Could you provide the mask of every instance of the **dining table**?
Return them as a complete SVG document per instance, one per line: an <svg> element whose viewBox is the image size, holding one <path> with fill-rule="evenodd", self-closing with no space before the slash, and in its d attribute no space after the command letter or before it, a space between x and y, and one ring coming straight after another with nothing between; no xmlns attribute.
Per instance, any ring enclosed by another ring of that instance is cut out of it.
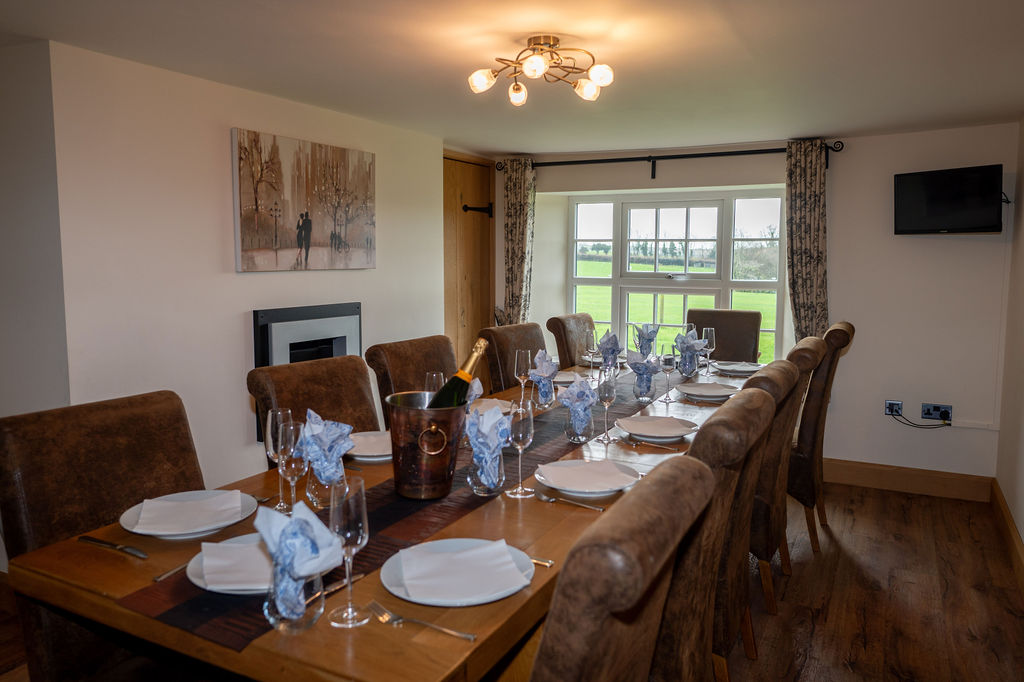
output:
<svg viewBox="0 0 1024 682"><path fill-rule="evenodd" d="M451 493L437 500L407 499L396 494L391 463L350 462L346 474L364 478L371 538L355 557L354 572L366 575L352 586L354 602L362 606L374 600L404 617L416 618L477 635L473 642L410 623L394 626L375 621L350 629L332 628L325 614L308 630L289 634L272 629L262 612L263 596L241 596L215 593L198 588L182 570L157 583L153 578L188 562L200 552L202 542L218 542L253 532L254 515L202 538L171 540L131 533L116 523L88 532L90 536L143 549L146 559L68 539L12 558L9 567L10 584L17 592L170 649L254 679L279 680L292 675L304 680L476 680L506 665L530 666L523 643L536 638L547 612L561 567L574 543L602 512L566 503L474 495L466 480L473 453L465 446L459 450ZM401 549L443 538L501 539L532 557L554 561L550 567L537 565L527 587L491 603L460 607L430 606L403 600L390 593L381 582L380 567ZM555 499L574 496L539 485L533 475L538 466L558 460L611 461L627 465L643 477L665 459L685 454L693 435L669 445L633 442L613 427L620 440L606 445L593 440L577 446L565 437L566 408L556 401L552 407L535 412L535 439L522 455L524 481ZM618 375L616 400L609 408L609 422L635 414L676 417L701 425L720 403L684 401L674 389L682 381L677 371L670 376L672 402L657 400L666 393L665 373L654 376L656 401L644 406L633 395L634 374L625 370ZM279 474L272 469L221 487L260 497L276 496ZM517 481L517 455L509 449L504 457L507 489ZM606 508L629 490L600 497L576 497L580 501ZM744 378L699 375L687 382L718 382L740 387ZM603 432L603 405L593 405L594 437ZM521 390L519 386L488 396L495 399L518 400ZM345 603L345 589L327 598L325 612ZM345 575L341 567L324 578L325 584ZM587 366L573 369L586 378L594 372Z"/></svg>

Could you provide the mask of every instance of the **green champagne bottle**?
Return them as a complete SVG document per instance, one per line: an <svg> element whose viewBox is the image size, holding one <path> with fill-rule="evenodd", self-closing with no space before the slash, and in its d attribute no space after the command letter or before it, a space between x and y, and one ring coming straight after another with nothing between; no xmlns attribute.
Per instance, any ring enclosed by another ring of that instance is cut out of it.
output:
<svg viewBox="0 0 1024 682"><path fill-rule="evenodd" d="M468 390L476 366L489 343L485 340L479 337L474 344L470 354L460 368L434 396L428 405L428 409L454 407L465 404Z"/></svg>

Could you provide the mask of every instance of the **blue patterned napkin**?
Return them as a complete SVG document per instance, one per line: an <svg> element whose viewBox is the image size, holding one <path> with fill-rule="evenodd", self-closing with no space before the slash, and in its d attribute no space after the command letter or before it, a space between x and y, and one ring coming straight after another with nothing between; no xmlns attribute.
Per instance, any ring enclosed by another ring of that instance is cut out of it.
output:
<svg viewBox="0 0 1024 682"><path fill-rule="evenodd" d="M604 366L616 366L618 354L624 349L620 346L616 335L611 333L609 329L604 335L598 343L598 352L602 355Z"/></svg>
<svg viewBox="0 0 1024 682"><path fill-rule="evenodd" d="M596 393L587 380L576 374L574 382L559 393L558 400L568 407L573 428L577 434L583 434L591 422L591 406L596 403L598 398Z"/></svg>
<svg viewBox="0 0 1024 682"><path fill-rule="evenodd" d="M707 343L705 339L698 339L695 330L691 330L686 335L678 334L675 338L675 345L681 356L684 353L699 352L703 350Z"/></svg>
<svg viewBox="0 0 1024 682"><path fill-rule="evenodd" d="M638 325L633 325L634 333L634 340L640 354L646 356L651 354L652 348L661 325L645 323L642 326Z"/></svg>
<svg viewBox="0 0 1024 682"><path fill-rule="evenodd" d="M303 593L303 584L307 578L329 571L342 563L343 557L340 538L329 530L302 501L295 505L291 517L263 506L259 507L254 525L261 536L273 560L273 572L274 600L279 612L285 617L291 619L300 619L305 612L306 605Z"/></svg>
<svg viewBox="0 0 1024 682"><path fill-rule="evenodd" d="M483 389L481 381L477 378L473 378L468 389L466 399L466 407L467 415L470 411L470 405L483 394Z"/></svg>
<svg viewBox="0 0 1024 682"><path fill-rule="evenodd" d="M478 471L480 481L489 488L495 488L500 484L498 479L502 447L509 441L511 416L503 415L499 407L493 407L482 415L478 410L473 410L467 418L466 429L473 452L472 460Z"/></svg>
<svg viewBox="0 0 1024 682"><path fill-rule="evenodd" d="M548 405L553 401L554 395L554 387L551 379L558 373L558 365L552 361L546 351L542 349L537 352L534 361L534 368L530 372L529 377L534 383L537 388L539 403L543 405Z"/></svg>
<svg viewBox="0 0 1024 682"><path fill-rule="evenodd" d="M344 480L344 471L342 461L343 455L355 445L349 436L353 429L352 426L342 423L324 420L312 410L308 409L299 445L303 457L313 469L316 476L323 484L334 485Z"/></svg>
<svg viewBox="0 0 1024 682"><path fill-rule="evenodd" d="M649 355L631 351L627 351L627 365L636 375L636 384L642 394L648 393L651 387L652 377L660 371L657 363L652 359L648 359Z"/></svg>

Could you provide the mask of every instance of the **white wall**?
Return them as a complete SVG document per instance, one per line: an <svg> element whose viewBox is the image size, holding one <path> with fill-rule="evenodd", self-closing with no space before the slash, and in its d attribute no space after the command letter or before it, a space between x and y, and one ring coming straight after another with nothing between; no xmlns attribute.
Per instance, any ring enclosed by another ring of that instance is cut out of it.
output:
<svg viewBox="0 0 1024 682"><path fill-rule="evenodd" d="M538 193L535 204L535 223L530 321L538 323L544 331L546 345L549 353L553 355L557 354L557 346L553 335L547 330L546 323L549 318L566 314L565 294L567 287L567 232L568 196Z"/></svg>
<svg viewBox="0 0 1024 682"><path fill-rule="evenodd" d="M440 139L273 97L58 44L51 44L54 112L71 402L76 403L165 388L178 392L185 403L207 485L216 486L265 469L265 456L255 440L254 418L244 376L253 364L251 313L253 309L357 301L363 304L363 348L381 341L442 332L442 143ZM233 126L365 150L376 154L377 270L237 274L234 270L230 130Z"/></svg>
<svg viewBox="0 0 1024 682"><path fill-rule="evenodd" d="M1012 196L1017 166L1018 124L1009 124L846 139L846 150L833 156L828 180L830 317L852 321L857 330L850 352L839 364L826 433L825 455L835 458L989 476L995 475L1008 270L1013 229L1012 212L1004 211L1004 233L997 235L894 236L893 231L893 174L904 172L996 163L1004 164L1004 189ZM954 428L921 430L899 425L882 414L885 399L903 400L905 414L919 421L922 401L953 404Z"/></svg>

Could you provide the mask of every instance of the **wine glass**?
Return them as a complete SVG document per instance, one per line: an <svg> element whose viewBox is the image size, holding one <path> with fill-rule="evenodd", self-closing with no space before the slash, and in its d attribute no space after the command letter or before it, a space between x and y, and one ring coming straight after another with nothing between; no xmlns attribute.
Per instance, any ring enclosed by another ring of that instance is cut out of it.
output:
<svg viewBox="0 0 1024 682"><path fill-rule="evenodd" d="M590 335L585 338L585 356L587 361L588 369L587 378L591 380L596 354L597 356L597 348L596 329L594 329Z"/></svg>
<svg viewBox="0 0 1024 682"><path fill-rule="evenodd" d="M333 627L344 628L351 628L363 625L369 621L369 615L365 610L357 608L353 603L352 590L352 564L354 555L368 543L369 533L364 482L361 477L353 477L348 480L348 491L330 520L331 529L341 540L344 555L347 589L347 602L345 606L334 609L328 615L328 620Z"/></svg>
<svg viewBox="0 0 1024 682"><path fill-rule="evenodd" d="M609 435L608 417L608 411L611 405L615 402L616 394L616 384L618 373L618 368L614 366L609 367L605 366L600 371L598 381L597 392L598 398L605 407L604 424L604 434L596 439L599 442L606 444L617 441L618 439Z"/></svg>
<svg viewBox="0 0 1024 682"><path fill-rule="evenodd" d="M715 330L714 328L703 328L703 339L707 342L705 346L704 351L707 356L706 376L711 376L711 363L710 356L716 347Z"/></svg>
<svg viewBox="0 0 1024 682"><path fill-rule="evenodd" d="M280 433L281 425L292 422L291 410L287 408L273 408L268 411L264 431L264 441L266 453L269 459L275 463L279 463L279 453L281 449ZM275 511L285 513L290 509L284 499L283 477L279 476L278 480L279 486L278 503L273 507Z"/></svg>
<svg viewBox="0 0 1024 682"><path fill-rule="evenodd" d="M532 364L529 349L517 349L515 352L515 364L514 368L515 374L521 385L521 393L520 402L525 401L525 384L529 377Z"/></svg>
<svg viewBox="0 0 1024 682"><path fill-rule="evenodd" d="M505 491L506 495L513 498L525 498L533 495L534 489L523 487L522 453L532 442L534 435L533 413L534 405L532 400L523 400L521 401L513 401L510 413L511 419L509 440L518 452L518 472L519 482L515 488Z"/></svg>
<svg viewBox="0 0 1024 682"><path fill-rule="evenodd" d="M303 424L295 421L284 424L280 427L281 441L281 448L278 454L278 471L281 477L289 481L291 490L291 504L289 508L289 515L296 504L296 484L299 478L307 472L308 464L299 446L302 434Z"/></svg>
<svg viewBox="0 0 1024 682"><path fill-rule="evenodd" d="M445 383L445 377L443 372L431 371L430 372L426 372L424 390L431 393L435 393L443 387Z"/></svg>
<svg viewBox="0 0 1024 682"><path fill-rule="evenodd" d="M662 352L659 358L660 369L666 375L666 393L659 401L668 404L674 402L670 396L670 384L669 375L676 369L677 361L675 353L675 348L673 344L662 344Z"/></svg>

